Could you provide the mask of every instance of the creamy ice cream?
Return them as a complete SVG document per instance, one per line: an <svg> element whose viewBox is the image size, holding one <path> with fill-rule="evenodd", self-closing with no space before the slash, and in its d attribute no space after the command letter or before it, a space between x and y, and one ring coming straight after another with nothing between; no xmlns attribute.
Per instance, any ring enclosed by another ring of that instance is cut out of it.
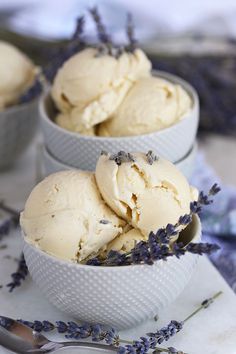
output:
<svg viewBox="0 0 236 354"><path fill-rule="evenodd" d="M118 217L105 203L102 198L97 187L94 174L89 172L75 171L63 171L51 175L45 179L34 188L29 197L26 203L24 211L22 212L20 221L26 240L48 253L63 259L75 261L81 261L87 257L97 252L120 234L122 233L125 222Z"/></svg>
<svg viewBox="0 0 236 354"><path fill-rule="evenodd" d="M133 228L128 231L118 236L112 241L108 244L107 249L107 254L110 250L114 250L119 252L124 253L128 252L135 247L136 243L140 242L141 241L145 241L148 239L138 230Z"/></svg>
<svg viewBox="0 0 236 354"><path fill-rule="evenodd" d="M190 209L190 202L197 199L198 194L196 190L191 187L186 179L178 169L170 162L161 158L155 159L154 155L149 153L147 157L144 153L134 153L129 155L125 162L120 163L118 156L101 155L98 161L95 174L97 183L101 194L106 202L111 208L118 215L137 228L146 236L152 231L156 231L160 228L165 227L168 223L175 224L181 215L189 213Z"/></svg>
<svg viewBox="0 0 236 354"><path fill-rule="evenodd" d="M70 116L65 113L66 114L60 113L56 116L55 120L56 124L65 129L69 131L74 132L75 130L73 124L70 119ZM92 127L88 129L86 129L80 132L80 134L84 135L93 136L95 135L95 129L96 128Z"/></svg>
<svg viewBox="0 0 236 354"><path fill-rule="evenodd" d="M0 110L1 110L8 106L16 104L19 98L33 83L36 72L35 67L29 58L14 46L4 41L0 41L0 106Z"/></svg>
<svg viewBox="0 0 236 354"><path fill-rule="evenodd" d="M98 55L97 49L92 48L88 48L69 58L58 72L53 83L52 90L52 97L58 109L63 113L69 115L74 130L80 132L89 129L99 123L104 121L113 114L121 103L131 86L139 79L150 75L151 63L143 52L138 49L133 53L129 53L125 52L117 58L107 55Z"/></svg>
<svg viewBox="0 0 236 354"><path fill-rule="evenodd" d="M103 136L131 136L149 133L163 129L176 123L184 117L191 107L191 100L188 94L180 85L176 85L164 79L156 77L148 77L140 80L134 84L119 107L117 111L115 111L111 118L102 123L98 129L98 135Z"/></svg>

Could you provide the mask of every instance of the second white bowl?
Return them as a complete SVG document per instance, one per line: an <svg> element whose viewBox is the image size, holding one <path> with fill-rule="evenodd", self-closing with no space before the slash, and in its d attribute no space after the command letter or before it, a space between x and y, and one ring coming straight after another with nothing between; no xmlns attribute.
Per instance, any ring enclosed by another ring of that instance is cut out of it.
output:
<svg viewBox="0 0 236 354"><path fill-rule="evenodd" d="M43 150L42 155L43 159L44 171L46 176L59 171L73 169L75 168L61 162L54 157L47 151L46 147L44 147ZM192 175L194 168L195 161L197 149L197 144L195 143L194 145L185 157L175 163L176 167L184 174L187 179L189 179Z"/></svg>
<svg viewBox="0 0 236 354"><path fill-rule="evenodd" d="M86 136L71 132L63 129L53 122L55 115L55 108L49 94L47 94L41 98L39 107L45 143L49 152L57 159L62 162L75 168L86 170L94 170L99 155L102 150L106 150L112 153L122 150L127 151L144 151L153 150L161 156L173 162L180 161L189 151L194 143L197 131L199 119L199 103L197 94L194 88L185 81L174 75L159 71L155 71L153 75L164 78L172 82L180 85L187 91L191 98L193 104L191 109L181 121L174 125L163 130L143 135L127 137L110 137Z"/></svg>

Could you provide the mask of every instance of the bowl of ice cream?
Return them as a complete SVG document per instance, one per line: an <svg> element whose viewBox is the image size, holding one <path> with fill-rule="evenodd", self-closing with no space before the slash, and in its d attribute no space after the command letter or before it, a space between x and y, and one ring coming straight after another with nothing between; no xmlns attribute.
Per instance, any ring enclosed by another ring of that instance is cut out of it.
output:
<svg viewBox="0 0 236 354"><path fill-rule="evenodd" d="M114 154L117 150L153 150L174 163L187 155L193 145L196 135L199 117L199 106L197 94L193 87L183 80L173 75L159 71L151 72L151 62L139 48L133 53L123 53L118 59L108 55L96 56L96 49L87 48L73 56L60 68L48 93L43 96L40 102L40 113L45 143L48 151L60 161L76 168L93 171L101 150L108 150Z"/></svg>
<svg viewBox="0 0 236 354"><path fill-rule="evenodd" d="M95 173L76 170L59 172L49 176L37 185L30 194L20 219L24 240L24 254L29 271L33 279L48 299L61 310L82 321L110 325L120 329L133 326L155 315L164 307L173 302L189 281L197 262L197 256L187 253L179 259L170 256L167 261L159 260L152 265L143 264L116 266L91 266L87 261L95 256L104 257L111 250L123 253L129 252L140 241L147 241L151 230L156 230L178 221L180 216L190 212L190 202L197 198L197 192L173 164L152 154L137 153L129 154L119 153L116 155L102 154L98 161ZM201 228L199 218L195 216L188 226L181 224L176 234L171 237L171 245L180 241L185 245L191 242L198 242L201 235Z"/></svg>
<svg viewBox="0 0 236 354"><path fill-rule="evenodd" d="M35 79L37 69L28 57L13 46L0 40L0 74L1 78L0 87L0 169L10 166L22 153L26 148L32 139L37 128L38 116L38 102L37 98L32 99L31 101L19 104L20 97L31 87Z"/></svg>
<svg viewBox="0 0 236 354"><path fill-rule="evenodd" d="M67 164L63 163L56 158L49 152L45 146L44 146L42 150L42 159L44 168L45 176L47 176L53 173L60 171L66 170L75 169L75 168ZM174 163L177 168L181 171L188 180L190 179L193 173L195 164L197 149L197 145L196 142L186 156L180 160Z"/></svg>

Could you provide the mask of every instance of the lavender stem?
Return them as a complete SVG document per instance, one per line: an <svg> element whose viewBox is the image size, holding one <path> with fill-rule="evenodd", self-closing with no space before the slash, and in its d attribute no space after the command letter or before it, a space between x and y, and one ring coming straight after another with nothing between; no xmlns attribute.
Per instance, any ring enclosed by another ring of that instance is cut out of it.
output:
<svg viewBox="0 0 236 354"><path fill-rule="evenodd" d="M218 297L224 293L221 291L218 292L210 298L202 302L201 306L198 308L196 310L183 320L183 323L187 322L190 319L203 309L204 309L209 306L210 306L211 303ZM204 303L208 302L208 306L204 305Z"/></svg>

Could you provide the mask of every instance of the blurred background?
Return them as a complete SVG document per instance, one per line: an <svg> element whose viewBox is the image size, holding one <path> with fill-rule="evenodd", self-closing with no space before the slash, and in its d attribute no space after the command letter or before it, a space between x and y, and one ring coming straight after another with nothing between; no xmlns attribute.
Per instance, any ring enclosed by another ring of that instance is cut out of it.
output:
<svg viewBox="0 0 236 354"><path fill-rule="evenodd" d="M222 244L224 248L220 255L213 260L236 292L236 188L236 46L236 0L199 0L194 2L188 0L170 1L151 0L147 1L135 0L102 0L98 1L76 0L0 0L0 39L9 41L17 46L29 55L37 64L42 65L48 62L52 53L59 45L70 37L73 31L76 18L87 11L89 7L97 5L110 32L117 41L122 41L124 34L124 25L127 12L132 12L136 29L136 36L153 63L154 68L173 73L190 82L197 90L200 98L201 112L198 140L201 152L199 156L193 180L196 185L206 186L212 182L217 181L224 185L223 191L211 213L207 215L205 224L206 238L219 237L218 242ZM94 24L90 21L86 22L86 31L92 39L95 38Z"/></svg>
<svg viewBox="0 0 236 354"><path fill-rule="evenodd" d="M236 4L235 0L215 1L211 0L192 2L186 0L174 1L167 1L151 0L147 2L139 0L115 0L111 1L105 0L96 1L78 0L50 0L1 0L0 7L0 38L8 40L15 44L32 57L39 65L47 62L54 47L63 40L69 38L74 29L75 19L81 14L86 13L88 7L97 4L114 39L122 41L124 34L124 27L127 12L132 12L136 27L136 36L153 62L155 68L175 73L189 81L199 92L201 103L201 131L207 131L230 135L235 135L236 129L236 101L235 97L236 85L235 75L236 71ZM93 39L95 35L94 26L90 18L86 23L86 31Z"/></svg>

